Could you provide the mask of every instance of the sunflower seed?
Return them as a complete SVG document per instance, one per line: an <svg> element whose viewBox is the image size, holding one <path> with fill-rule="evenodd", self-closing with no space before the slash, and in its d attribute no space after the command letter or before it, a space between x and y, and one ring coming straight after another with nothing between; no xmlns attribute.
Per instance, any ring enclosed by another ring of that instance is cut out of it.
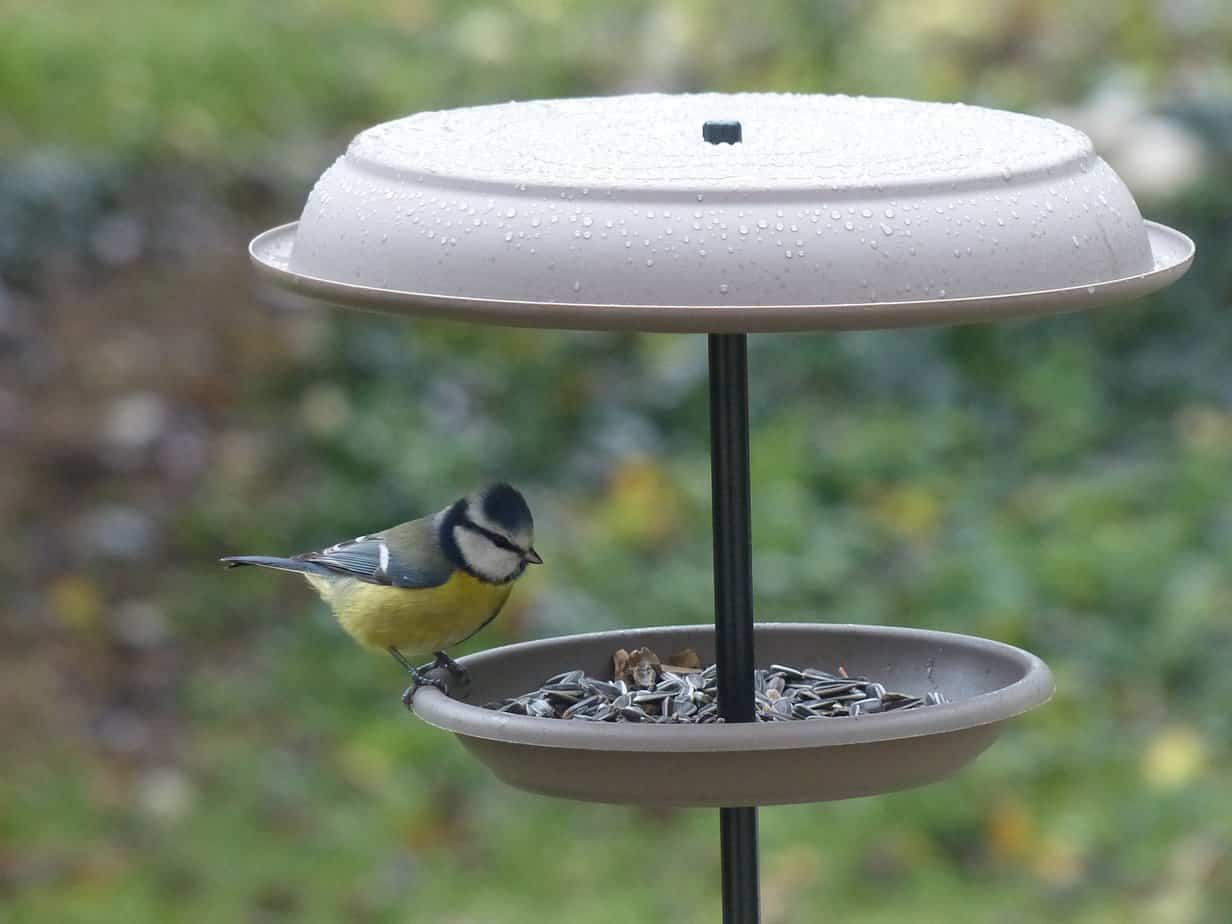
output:
<svg viewBox="0 0 1232 924"><path fill-rule="evenodd" d="M680 652L663 664L652 650L640 648L630 651L619 650L613 656L614 681L590 677L580 670L564 671L548 679L539 690L488 704L488 708L514 715L599 722L716 723L725 721L719 713L716 665L701 668L694 652ZM943 704L950 700L938 690L919 697L887 690L883 684L849 673L841 665L836 673L816 668L799 669L775 663L768 669L755 671L752 681L756 722L769 722L863 716Z"/></svg>

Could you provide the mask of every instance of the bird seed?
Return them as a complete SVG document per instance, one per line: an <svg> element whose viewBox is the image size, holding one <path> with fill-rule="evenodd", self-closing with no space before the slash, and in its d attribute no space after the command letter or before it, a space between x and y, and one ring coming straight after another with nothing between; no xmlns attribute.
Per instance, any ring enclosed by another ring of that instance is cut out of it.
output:
<svg viewBox="0 0 1232 924"><path fill-rule="evenodd" d="M551 677L537 690L488 704L487 708L515 715L612 723L700 724L720 723L725 720L719 715L717 669L714 665L702 668L698 655L689 648L662 659L645 646L632 652L621 649L613 654L612 680L598 679L576 669ZM887 690L885 686L866 677L849 675L841 665L836 674L812 667L800 669L773 663L768 669L754 670L755 722L768 722L861 716L902 711L950 702L940 691L931 691L921 697Z"/></svg>

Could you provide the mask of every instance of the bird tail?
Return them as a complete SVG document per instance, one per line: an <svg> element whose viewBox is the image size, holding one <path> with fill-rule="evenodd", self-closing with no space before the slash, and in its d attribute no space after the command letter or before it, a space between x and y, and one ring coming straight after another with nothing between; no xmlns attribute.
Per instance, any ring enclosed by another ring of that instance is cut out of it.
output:
<svg viewBox="0 0 1232 924"><path fill-rule="evenodd" d="M290 572L320 575L329 573L327 569L316 563L299 559L265 556L230 556L219 560L229 568L244 566L255 566Z"/></svg>

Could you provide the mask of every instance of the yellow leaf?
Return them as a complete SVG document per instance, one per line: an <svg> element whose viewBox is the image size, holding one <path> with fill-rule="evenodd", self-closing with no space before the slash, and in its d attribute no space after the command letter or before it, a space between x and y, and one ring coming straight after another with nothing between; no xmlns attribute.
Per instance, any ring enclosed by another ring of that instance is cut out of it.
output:
<svg viewBox="0 0 1232 924"><path fill-rule="evenodd" d="M77 632L91 632L97 629L101 622L104 604L102 592L94 581L83 575L66 575L54 581L50 586L49 593L51 606L58 620L66 627Z"/></svg>
<svg viewBox="0 0 1232 924"><path fill-rule="evenodd" d="M675 531L679 521L680 507L678 496L664 469L651 458L636 456L622 461L612 475L601 518L607 527L621 539L638 544L655 544L668 539Z"/></svg>
<svg viewBox="0 0 1232 924"><path fill-rule="evenodd" d="M1032 854L1038 840L1035 824L1031 814L1023 803L1016 799L1005 799L994 807L986 822L986 838L991 852L1000 859L1010 861L1020 860Z"/></svg>
<svg viewBox="0 0 1232 924"><path fill-rule="evenodd" d="M942 508L938 497L929 489L921 485L906 485L891 488L877 496L873 505L875 517L890 531L906 539L922 539L934 531L940 523Z"/></svg>
<svg viewBox="0 0 1232 924"><path fill-rule="evenodd" d="M1141 769L1146 782L1158 788L1171 789L1185 785L1205 770L1208 760L1209 747L1206 740L1199 731L1191 727L1183 726L1162 731L1149 742L1143 754Z"/></svg>

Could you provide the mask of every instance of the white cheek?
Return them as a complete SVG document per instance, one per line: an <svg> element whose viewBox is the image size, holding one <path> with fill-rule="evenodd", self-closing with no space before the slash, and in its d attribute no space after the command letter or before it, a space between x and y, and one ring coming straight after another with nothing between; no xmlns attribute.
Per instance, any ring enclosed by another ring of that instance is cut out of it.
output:
<svg viewBox="0 0 1232 924"><path fill-rule="evenodd" d="M520 563L520 557L515 553L500 548L482 536L470 530L458 527L454 531L454 536L464 559L476 573L484 577L496 581L504 580L516 571Z"/></svg>

